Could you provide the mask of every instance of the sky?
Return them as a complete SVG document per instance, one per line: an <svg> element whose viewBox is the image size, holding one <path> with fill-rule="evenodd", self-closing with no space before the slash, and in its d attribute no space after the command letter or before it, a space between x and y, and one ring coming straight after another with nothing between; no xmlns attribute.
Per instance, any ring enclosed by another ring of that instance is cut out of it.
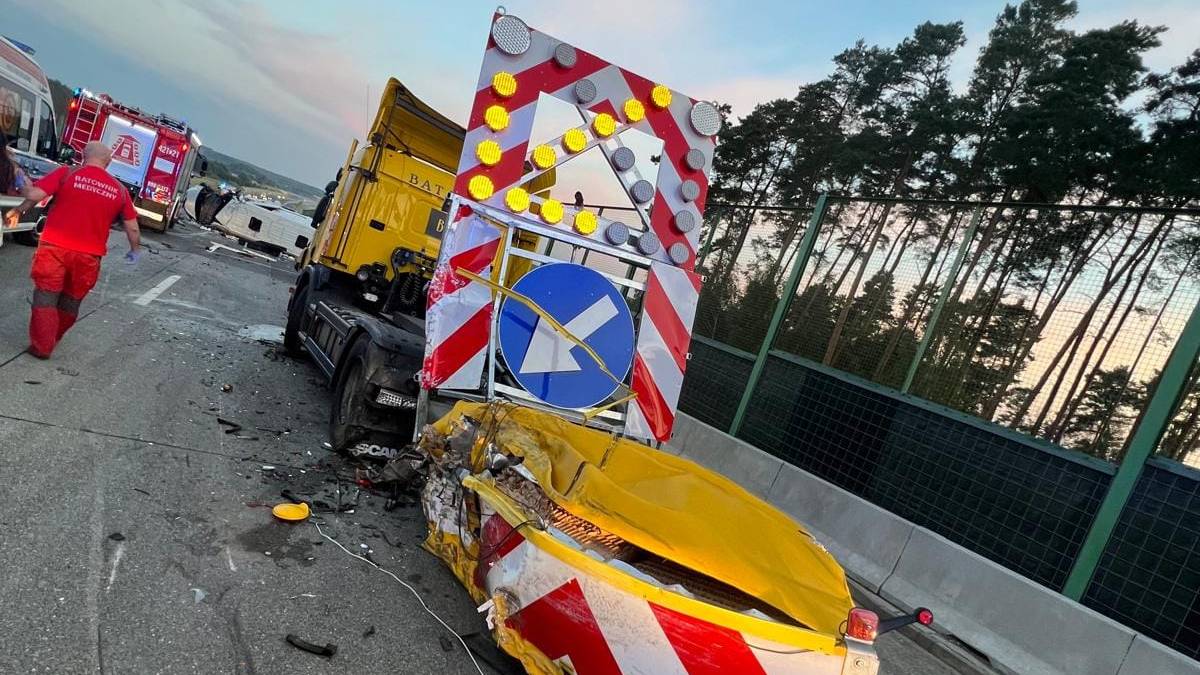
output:
<svg viewBox="0 0 1200 675"><path fill-rule="evenodd" d="M411 1L405 0L88 0L1 0L3 33L32 46L48 76L154 112L163 112L190 122L206 145L313 185L323 185L343 162L352 137L362 138L387 78L393 76L453 120L466 120L495 3L472 0ZM953 68L956 85L963 86L1002 2L998 0L838 0L618 0L554 2L525 0L509 2L506 9L532 26L695 97L731 103L737 116L749 112L757 102L793 95L798 85L827 75L832 57L859 39L892 47L923 21L963 21L968 40ZM1080 0L1075 29L1104 27L1129 18L1171 28L1145 60L1151 69L1164 70L1183 61L1200 43L1200 11L1193 0Z"/></svg>

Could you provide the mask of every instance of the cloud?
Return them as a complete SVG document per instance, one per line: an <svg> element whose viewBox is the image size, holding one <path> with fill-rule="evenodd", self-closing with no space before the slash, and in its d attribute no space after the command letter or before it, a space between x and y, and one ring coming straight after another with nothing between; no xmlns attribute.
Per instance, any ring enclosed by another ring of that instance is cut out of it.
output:
<svg viewBox="0 0 1200 675"><path fill-rule="evenodd" d="M315 148L308 147L294 159L279 151L279 138L300 138L300 143L324 146L316 155L329 157L322 164L336 164L352 136L365 130L364 96L367 89L366 68L339 48L337 35L290 29L261 6L237 0L138 3L130 0L108 1L101 12L92 4L61 0L17 0L50 22L71 22L72 28L93 39L98 47L120 54L146 71L119 72L106 81L90 84L120 96L123 81L126 89L135 89L131 81L152 73L213 103L214 113L208 121L219 120L225 129L199 128L202 138L244 137L246 129L266 126L272 129L271 140L260 134L255 145L221 148L233 154L272 166L300 159L312 161ZM170 109L162 91L159 100L151 100L149 105ZM201 116L195 111L172 111L186 118Z"/></svg>

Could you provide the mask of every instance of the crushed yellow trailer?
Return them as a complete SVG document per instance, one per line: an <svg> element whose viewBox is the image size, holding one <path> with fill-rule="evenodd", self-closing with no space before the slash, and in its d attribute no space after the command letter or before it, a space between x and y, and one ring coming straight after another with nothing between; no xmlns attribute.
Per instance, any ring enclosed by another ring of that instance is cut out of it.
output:
<svg viewBox="0 0 1200 675"><path fill-rule="evenodd" d="M625 674L634 673L804 673L873 675L879 664L870 642L844 637L843 630L854 606L841 567L800 525L724 477L668 453L529 408L495 403L458 403L446 417L425 429L418 445L431 462L422 500L431 530L425 546L447 564L488 614L488 622L499 645L533 673Z"/></svg>

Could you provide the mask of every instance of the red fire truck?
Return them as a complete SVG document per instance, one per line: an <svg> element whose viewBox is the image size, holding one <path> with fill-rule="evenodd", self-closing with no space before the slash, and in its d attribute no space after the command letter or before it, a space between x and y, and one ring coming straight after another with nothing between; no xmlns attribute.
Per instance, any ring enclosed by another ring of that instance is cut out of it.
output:
<svg viewBox="0 0 1200 675"><path fill-rule="evenodd" d="M63 134L63 145L72 147L80 158L87 142L99 141L113 149L113 159L108 171L128 188L139 216L139 226L161 232L167 229L183 201L201 143L195 132L183 122L162 114L154 115L120 103L105 94L94 94L84 89L76 89L70 102Z"/></svg>

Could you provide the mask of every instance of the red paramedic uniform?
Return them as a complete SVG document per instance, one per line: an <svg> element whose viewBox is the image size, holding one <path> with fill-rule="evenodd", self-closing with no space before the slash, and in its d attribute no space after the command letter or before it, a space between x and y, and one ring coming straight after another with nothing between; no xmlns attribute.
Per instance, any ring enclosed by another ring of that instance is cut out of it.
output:
<svg viewBox="0 0 1200 675"><path fill-rule="evenodd" d="M77 169L59 168L36 182L35 186L54 198L32 264L31 276L35 285L30 325L30 353L41 358L47 358L70 327L75 323L82 300L95 284L99 275L101 257L106 254L110 225L120 216L121 220L136 220L136 212L125 187L101 167L87 165Z"/></svg>

